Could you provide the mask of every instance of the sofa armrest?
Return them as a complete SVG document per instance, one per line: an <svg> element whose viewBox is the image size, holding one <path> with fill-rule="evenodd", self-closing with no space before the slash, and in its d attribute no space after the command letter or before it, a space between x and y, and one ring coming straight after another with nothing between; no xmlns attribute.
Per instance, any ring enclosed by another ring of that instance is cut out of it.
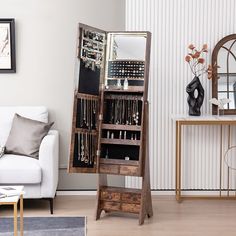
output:
<svg viewBox="0 0 236 236"><path fill-rule="evenodd" d="M44 137L41 143L39 151L39 163L42 169L42 173L41 192L41 198L52 198L55 196L56 190L58 183L59 161L59 136L58 131L54 130L50 130L48 134Z"/></svg>

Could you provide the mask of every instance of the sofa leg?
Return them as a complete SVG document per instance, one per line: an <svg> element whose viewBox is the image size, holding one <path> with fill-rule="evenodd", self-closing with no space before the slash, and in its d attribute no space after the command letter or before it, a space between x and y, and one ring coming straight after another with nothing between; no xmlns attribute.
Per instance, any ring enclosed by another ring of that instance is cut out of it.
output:
<svg viewBox="0 0 236 236"><path fill-rule="evenodd" d="M53 214L53 198L49 198L50 209L50 213Z"/></svg>

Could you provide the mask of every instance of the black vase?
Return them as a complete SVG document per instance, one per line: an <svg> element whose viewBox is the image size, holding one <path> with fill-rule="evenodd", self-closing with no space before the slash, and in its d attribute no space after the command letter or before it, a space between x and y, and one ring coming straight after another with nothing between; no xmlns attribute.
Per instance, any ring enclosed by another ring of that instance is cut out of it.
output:
<svg viewBox="0 0 236 236"><path fill-rule="evenodd" d="M200 116L201 114L201 113L200 109L203 103L204 97L204 90L200 81L198 77L195 76L191 82L187 85L186 90L189 96L188 96L187 100L189 107L189 115L192 116ZM197 90L197 94L196 95L195 90Z"/></svg>

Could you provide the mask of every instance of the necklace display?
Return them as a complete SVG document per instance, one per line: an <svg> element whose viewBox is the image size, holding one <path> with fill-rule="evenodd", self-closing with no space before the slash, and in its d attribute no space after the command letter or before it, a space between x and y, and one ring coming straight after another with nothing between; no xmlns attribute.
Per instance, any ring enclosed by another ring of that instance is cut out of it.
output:
<svg viewBox="0 0 236 236"><path fill-rule="evenodd" d="M91 31L87 30L83 30L82 35L81 48L79 57L80 57L85 64L85 67L94 71L96 70L96 68L100 69L102 64L104 49L105 36L104 34Z"/></svg>
<svg viewBox="0 0 236 236"><path fill-rule="evenodd" d="M78 119L80 120L79 123L79 128L88 129L88 130L92 130L97 128L97 121L98 105L98 101L92 99L80 98L79 101L79 109L78 111L79 115Z"/></svg>
<svg viewBox="0 0 236 236"><path fill-rule="evenodd" d="M78 161L85 163L83 164L91 165L94 163L95 157L96 138L96 136L92 134L88 133L79 133L78 136Z"/></svg>
<svg viewBox="0 0 236 236"><path fill-rule="evenodd" d="M94 163L96 150L97 141L96 140L97 138L96 133L97 129L98 111L98 100L94 98L87 96L80 95L82 96L78 99L77 113L78 111L77 123L78 131L79 129L78 136L78 144L77 153L78 151L77 157L78 155L77 161L84 166L88 167L90 166L92 167Z"/></svg>
<svg viewBox="0 0 236 236"><path fill-rule="evenodd" d="M137 126L141 124L140 115L140 110L142 106L142 97L138 96L126 95L127 96L122 95L118 95L108 96L110 95L106 96L106 97L108 105L108 109L110 110L108 119L108 123L119 125L117 124L126 125L137 125Z"/></svg>
<svg viewBox="0 0 236 236"><path fill-rule="evenodd" d="M109 61L108 64L108 77L111 78L132 78L143 79L144 75L144 61L125 61L120 60L116 61Z"/></svg>

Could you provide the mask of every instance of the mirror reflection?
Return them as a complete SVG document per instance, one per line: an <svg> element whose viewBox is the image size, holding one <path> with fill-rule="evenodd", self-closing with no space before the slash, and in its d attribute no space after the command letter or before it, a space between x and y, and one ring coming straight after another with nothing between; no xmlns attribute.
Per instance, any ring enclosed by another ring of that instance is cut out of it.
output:
<svg viewBox="0 0 236 236"><path fill-rule="evenodd" d="M105 89L125 90L131 90L135 88L137 91L137 85L141 91L144 84L145 68L145 58L147 39L147 33L135 33L108 33L108 43L106 63Z"/></svg>
<svg viewBox="0 0 236 236"><path fill-rule="evenodd" d="M230 104L225 104L224 109L236 109L236 105L235 107L236 101L236 39L232 39L223 44L220 48L218 53L217 60L217 65L220 67L217 69L218 83L218 90L217 88L218 99L227 98L231 100Z"/></svg>
<svg viewBox="0 0 236 236"><path fill-rule="evenodd" d="M127 35L117 35L113 34L112 36L111 34L111 53L109 59L110 60L140 60L144 61L145 59L146 39L144 36L139 36L131 35L125 34Z"/></svg>
<svg viewBox="0 0 236 236"><path fill-rule="evenodd" d="M217 61L218 67L219 65L218 72L219 73L236 73L236 41L235 39L227 42L221 47L218 53Z"/></svg>

